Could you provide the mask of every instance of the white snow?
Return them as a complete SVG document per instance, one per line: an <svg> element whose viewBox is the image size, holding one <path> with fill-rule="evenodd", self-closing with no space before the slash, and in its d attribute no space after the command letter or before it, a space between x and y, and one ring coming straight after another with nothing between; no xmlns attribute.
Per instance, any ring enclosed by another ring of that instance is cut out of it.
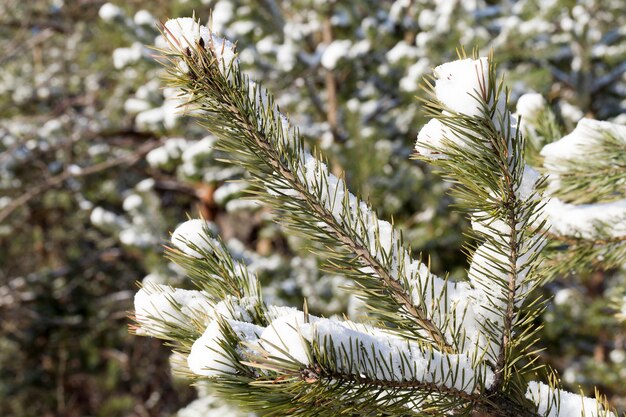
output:
<svg viewBox="0 0 626 417"><path fill-rule="evenodd" d="M605 203L584 204L576 205L565 203L556 198L552 198L546 204L543 211L548 223L551 232L564 236L579 237L587 239L592 239L604 236L612 238L620 238L626 236L626 199ZM598 233L598 228L603 228L602 233Z"/></svg>
<svg viewBox="0 0 626 417"><path fill-rule="evenodd" d="M521 200L526 200L530 198L535 191L537 183L541 177L540 173L531 167L525 164L521 180L521 181L515 192L517 197Z"/></svg>
<svg viewBox="0 0 626 417"><path fill-rule="evenodd" d="M214 151L214 147L216 140L216 138L212 136L208 136L198 141L190 143L184 150L182 156L183 162L187 163L191 163L195 162L204 156L208 156Z"/></svg>
<svg viewBox="0 0 626 417"><path fill-rule="evenodd" d="M594 151L602 139L602 134L610 134L620 139L626 144L626 126L604 121L597 121L592 119L582 118L578 123L575 129L570 133L559 140L547 145L541 150L541 154L544 158L544 166L549 169L553 169L558 170L561 166L563 160L588 157L589 153Z"/></svg>
<svg viewBox="0 0 626 417"><path fill-rule="evenodd" d="M309 327L306 321L318 319L312 316L305 317L303 312L296 311L295 313L282 316L275 319L263 331L260 337L260 346L268 352L273 357L292 362L295 361L301 364L306 365L310 364L309 342L304 337Z"/></svg>
<svg viewBox="0 0 626 417"><path fill-rule="evenodd" d="M90 220L95 226L100 227L109 228L114 227L121 224L121 221L116 214L101 207L95 207L92 211L90 216Z"/></svg>
<svg viewBox="0 0 626 417"><path fill-rule="evenodd" d="M209 325L204 332L201 337L196 340L192 346L191 351L187 359L189 369L194 373L201 376L216 377L225 374L234 374L236 370L235 365L233 361L239 359L231 357L223 347L226 342L220 325L220 321L214 320ZM241 322L233 320L225 320L242 342L255 342L262 331L262 328L253 324ZM240 358L243 351L240 347L235 347Z"/></svg>
<svg viewBox="0 0 626 417"><path fill-rule="evenodd" d="M141 327L141 333L156 337L166 337L169 328L181 328L192 332L197 331L193 324L193 320L206 323L212 312L213 306L205 293L198 291L175 289L169 286L150 283L139 290L135 295L134 304L136 319Z"/></svg>
<svg viewBox="0 0 626 417"><path fill-rule="evenodd" d="M469 59L459 60L443 64L435 68L434 72L436 77L435 89L435 93L438 99L447 107L456 112L472 116L478 116L482 115L482 102L486 102L487 97L485 96L489 81L489 66L487 58L484 57L477 60Z"/></svg>
<svg viewBox="0 0 626 417"><path fill-rule="evenodd" d="M204 256L199 250L209 253L213 251L212 247L220 245L217 241L205 233L205 229L211 230L211 226L209 222L201 219L193 219L185 222L178 226L172 235L171 240L174 246L190 257L203 258Z"/></svg>
<svg viewBox="0 0 626 417"><path fill-rule="evenodd" d="M276 63L279 68L283 71L288 72L292 70L297 63L299 50L298 45L292 42L286 42L278 47L276 53Z"/></svg>
<svg viewBox="0 0 626 417"><path fill-rule="evenodd" d="M610 202L575 205L566 203L556 198L552 198L545 204L544 211L551 232L561 235L589 239L606 237L613 238L618 238L626 236L626 199ZM626 126L613 123L586 119L581 119L573 131L559 140L547 145L541 150L541 154L544 158L544 166L550 173L548 178L550 183L549 191L559 189L560 173L568 170L567 163L574 163L578 160L587 159L597 151L603 140L604 135L608 134L626 143Z"/></svg>
<svg viewBox="0 0 626 417"><path fill-rule="evenodd" d="M233 19L234 15L234 4L230 1L220 0L213 5L211 16L211 29L216 33L223 34L226 28L228 23Z"/></svg>
<svg viewBox="0 0 626 417"><path fill-rule="evenodd" d="M577 122L583 118L584 114L581 109L574 105L569 103L562 99L559 103L560 112L563 117L567 120L573 122Z"/></svg>
<svg viewBox="0 0 626 417"><path fill-rule="evenodd" d="M225 206L226 212L233 213L239 211L250 211L257 210L263 206L262 203L257 200L249 199L234 199L228 201Z"/></svg>
<svg viewBox="0 0 626 417"><path fill-rule="evenodd" d="M495 127L508 137L514 137L517 131L516 120L512 119L510 113L506 110L504 97L488 97L489 79L489 64L487 58L481 58L477 60L467 59L454 61L436 67L434 71L436 78L434 90L436 96L445 108L442 114L446 116L455 116L449 110L468 116L483 116L484 107L490 108L497 99L496 107L492 119ZM464 137L469 136L472 132L465 133L465 129L455 125L446 125L447 120L431 119L419 132L415 146L417 153L432 159L442 159L446 157L445 150L446 145L454 144L457 148L466 148L468 143ZM485 145L491 147L489 143Z"/></svg>
<svg viewBox="0 0 626 417"><path fill-rule="evenodd" d="M346 321L342 322L310 316L306 319L301 311L276 318L261 334L260 345L273 356L291 362L296 361L307 366L310 362L309 344L313 343L319 346L322 354L328 354L334 356L334 362L341 371L373 379L391 381L418 381L439 384L471 394L482 381L488 388L493 381L494 374L486 365L474 365L468 354L449 355L434 351L422 350L419 344L393 335L385 331L361 324Z"/></svg>
<svg viewBox="0 0 626 417"><path fill-rule="evenodd" d="M163 147L159 147L152 150L146 155L146 160L151 167L162 167L166 165L170 160L167 150Z"/></svg>
<svg viewBox="0 0 626 417"><path fill-rule="evenodd" d="M499 294L502 290L500 285L501 281L507 282L511 272L508 256L491 243L486 243L479 246L474 253L472 259L468 273L468 280L477 288L488 294Z"/></svg>
<svg viewBox="0 0 626 417"><path fill-rule="evenodd" d="M201 391L198 398L194 400L183 408L177 411L175 417L241 417L242 414L239 408L210 393L203 392ZM245 414L246 417L251 417L255 414Z"/></svg>
<svg viewBox="0 0 626 417"><path fill-rule="evenodd" d="M321 65L325 68L330 70L335 69L337 65L342 58L347 57L352 44L351 40L335 40L328 45L324 50L321 57Z"/></svg>
<svg viewBox="0 0 626 417"><path fill-rule="evenodd" d="M215 202L221 205L225 204L228 200L234 197L235 195L240 194L249 187L249 184L243 181L232 181L222 185L215 191L213 196L215 200Z"/></svg>
<svg viewBox="0 0 626 417"><path fill-rule="evenodd" d="M121 8L111 3L107 2L101 6L98 13L100 18L108 22L112 21L118 17L123 16L123 12Z"/></svg>
<svg viewBox="0 0 626 417"><path fill-rule="evenodd" d="M400 89L405 92L410 93L417 92L419 89L419 84L423 76L428 70L430 65L430 61L426 58L422 57L415 63L408 68L406 74L400 81Z"/></svg>
<svg viewBox="0 0 626 417"><path fill-rule="evenodd" d="M266 316L268 320L272 321L282 317L284 317L297 314L300 311L294 307L284 306L269 305L267 309Z"/></svg>
<svg viewBox="0 0 626 417"><path fill-rule="evenodd" d="M171 161L179 159L181 157L188 145L186 139L182 138L170 138L165 141L163 145L150 151L146 156L146 160L151 167L157 168L167 166Z"/></svg>
<svg viewBox="0 0 626 417"><path fill-rule="evenodd" d="M434 27L437 17L436 13L432 10L428 8L425 8L420 11L418 19L418 23L423 32L427 32Z"/></svg>
<svg viewBox="0 0 626 417"><path fill-rule="evenodd" d="M136 227L132 227L119 231L119 239L122 244L129 246L135 246L143 248L146 248L157 243L155 238L153 234L148 230L142 230Z"/></svg>
<svg viewBox="0 0 626 417"><path fill-rule="evenodd" d="M135 185L135 189L139 192L143 193L148 192L148 191L153 189L155 185L155 180L152 178L147 178L142 180Z"/></svg>
<svg viewBox="0 0 626 417"><path fill-rule="evenodd" d="M256 307L261 303L258 297L246 297L238 298L230 296L215 305L215 314L220 316L226 319L247 322L251 322L253 319L252 313Z"/></svg>
<svg viewBox="0 0 626 417"><path fill-rule="evenodd" d="M555 305L562 306L566 305L569 302L571 302L575 295L575 293L573 289L567 288L562 288L564 289L559 289L555 294L553 299L555 304Z"/></svg>
<svg viewBox="0 0 626 417"><path fill-rule="evenodd" d="M387 256L391 255L392 246L397 242L398 238L390 223L383 220L379 220L375 223L371 224L367 231L368 235L369 249L370 253L374 254L378 257Z"/></svg>
<svg viewBox="0 0 626 417"><path fill-rule="evenodd" d="M143 54L143 48L142 44L138 42L135 42L129 47L118 48L113 51L113 64L116 69L121 69L140 60Z"/></svg>
<svg viewBox="0 0 626 417"><path fill-rule="evenodd" d="M156 21L154 17L149 11L143 9L136 12L133 18L135 24L141 26L154 26L156 22Z"/></svg>
<svg viewBox="0 0 626 417"><path fill-rule="evenodd" d="M187 47L194 48L197 42L201 40L204 42L204 46L208 44L211 36L210 30L201 24L193 18L186 17L186 18L169 19L165 24L165 31L166 40L176 49L183 50Z"/></svg>
<svg viewBox="0 0 626 417"><path fill-rule="evenodd" d="M444 146L442 142L444 138L450 131L437 119L432 118L418 133L415 149L418 154L424 156L434 159L438 159L447 157L444 153L438 151L438 149L442 149Z"/></svg>
<svg viewBox="0 0 626 417"><path fill-rule="evenodd" d="M492 385L494 374L486 365L475 365L467 355L446 354L433 350L423 350L418 343L403 339L366 325L348 322L341 322L325 319L320 319L313 322L307 336L319 344L323 352L329 353L335 356L337 366L345 372L358 373L367 377L390 381L400 381L417 380L426 383L439 384L471 394L483 381L488 389ZM366 351L368 355L359 355L362 350ZM378 360L373 360L374 354Z"/></svg>
<svg viewBox="0 0 626 417"><path fill-rule="evenodd" d="M460 128L450 128L438 119L433 118L425 125L422 128L418 134L415 145L415 149L418 154L433 159L447 159L446 150L452 144L457 148L466 149L468 145L466 141L462 136Z"/></svg>
<svg viewBox="0 0 626 417"><path fill-rule="evenodd" d="M204 48L210 48L220 63L220 69L224 74L231 65L236 65L237 61L234 44L227 40L214 35L208 28L192 18L178 18L168 20L165 24L165 36L171 48L179 52L184 52L188 47L191 52L196 48L196 44L202 42Z"/></svg>
<svg viewBox="0 0 626 417"><path fill-rule="evenodd" d="M516 107L516 113L522 117L522 122L526 121L535 120L544 109L547 105L546 101L542 95L537 93L528 93L519 97Z"/></svg>
<svg viewBox="0 0 626 417"><path fill-rule="evenodd" d="M526 393L526 398L532 401L537 407L537 411L541 416L550 417L595 417L606 416L616 417L612 412L603 411L601 404L595 399L557 389L553 389L549 385L531 380L528 385Z"/></svg>
<svg viewBox="0 0 626 417"><path fill-rule="evenodd" d="M176 125L177 120L181 117L181 113L192 114L185 106L186 104L185 99L179 95L179 90L172 88L164 88L163 93L164 101L160 107L150 109L139 113L135 119L135 124L138 130L152 132L161 130L162 128L171 129ZM140 89L136 94L139 98Z"/></svg>
<svg viewBox="0 0 626 417"><path fill-rule="evenodd" d="M396 64L404 60L415 60L419 55L419 51L414 47L410 45L404 41L400 41L390 50L386 53L386 57L390 64Z"/></svg>
<svg viewBox="0 0 626 417"><path fill-rule="evenodd" d="M138 194L134 194L134 193L129 195L124 199L123 204L123 209L128 212L137 210L138 208L142 206L143 202L142 198Z"/></svg>
<svg viewBox="0 0 626 417"><path fill-rule="evenodd" d="M124 105L124 109L126 113L132 114L136 114L150 109L151 105L148 101L132 97L130 97L125 101Z"/></svg>

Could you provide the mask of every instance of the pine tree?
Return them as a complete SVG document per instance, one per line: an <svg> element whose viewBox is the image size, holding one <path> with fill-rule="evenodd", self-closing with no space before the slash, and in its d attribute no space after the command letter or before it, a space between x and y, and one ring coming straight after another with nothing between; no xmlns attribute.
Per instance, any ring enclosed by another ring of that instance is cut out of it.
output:
<svg viewBox="0 0 626 417"><path fill-rule="evenodd" d="M391 221L380 220L372 207L348 191L344 178L330 173L320 151L308 149L297 128L280 111L271 94L240 71L234 44L219 38L191 18L170 20L163 29L170 48L162 51L170 85L179 89L186 106L218 140L216 145L232 164L245 168L250 175L251 195L276 211L276 218L284 228L309 240L310 250L323 257L326 269L346 276L356 284L346 289L363 300L368 316L359 321L313 316L306 310L268 305L263 300L260 282L244 263L235 259L203 220L190 220L175 230L167 255L184 269L199 290L190 291L155 285L144 286L135 297L137 333L166 339L183 359L181 369L194 381L207 381L220 395L242 407L266 415L470 415L476 412L496 416L614 416L601 398L593 399L559 390L557 376L538 364L534 343L538 330L536 322L545 304L536 292L549 278L541 255L555 228L557 236L574 235L598 248L595 233L602 233L602 215L591 216L584 226L567 223L576 207L545 198L548 194L567 195L572 186L554 189L554 174L547 180L526 164L524 132L508 108L508 91L497 77L494 59L461 56L459 60L437 67L432 78L423 84L427 95L422 104L431 121L419 133L415 156L432 164L455 186L451 189L458 207L472 222L468 280L455 282L432 274L426 262L416 259ZM606 145L624 146L624 132L612 124L597 126ZM558 151L541 150L546 168L559 170L568 164L550 162ZM623 258L623 230L613 233L617 260ZM601 191L615 184L607 178ZM530 380L538 377L547 379L548 384ZM568 178L569 172L559 172L559 178ZM594 225L588 234L582 229Z"/></svg>

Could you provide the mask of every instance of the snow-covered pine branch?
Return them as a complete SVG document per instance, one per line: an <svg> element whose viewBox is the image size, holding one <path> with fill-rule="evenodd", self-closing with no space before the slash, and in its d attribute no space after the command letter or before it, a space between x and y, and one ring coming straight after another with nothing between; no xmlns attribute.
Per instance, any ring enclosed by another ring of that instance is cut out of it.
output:
<svg viewBox="0 0 626 417"><path fill-rule="evenodd" d="M583 118L571 133L543 147L540 152L543 159L543 168L549 177L546 194L550 197L545 205L544 214L551 237L561 245L560 250L548 251L554 265L552 273L566 273L594 268L607 269L623 265L626 257L626 126ZM567 249L562 251L563 243Z"/></svg>
<svg viewBox="0 0 626 417"><path fill-rule="evenodd" d="M344 180L330 173L324 162L307 150L297 130L281 112L270 93L241 73L233 46L189 18L167 21L163 32L171 47L164 52L172 86L178 87L203 124L219 138L216 146L230 155L230 160L251 172L255 196L278 211L280 223L308 237L328 257L327 266L354 279L361 286L353 290L368 303L376 325L316 317L287 307L266 306L261 299L258 282L241 263L236 263L200 221L190 221L174 232L171 257L185 267L201 291L190 295L169 289L139 294L136 307L139 326L153 336L176 340L195 378L212 380L219 391L244 406L270 414L289 415L363 414L410 415L470 415L474 410L497 416L566 416L537 395L545 390L526 379L534 360L532 353L533 321L542 305L528 296L545 279L538 274L539 254L544 245L541 197L535 189L543 181L524 161L524 139L506 106L508 99L497 81L493 58L464 59L437 67L426 106L433 119L419 134L416 150L458 186L453 191L461 207L470 215L477 240L467 282L454 283L432 275L424 264L413 259L399 232L388 222L379 220L373 209L348 191ZM559 410L581 410L594 400L548 388L557 393L568 403ZM206 329L199 335L196 327L178 336L154 324L184 328L195 315ZM196 307L198 298L209 301ZM584 416L598 415L586 410Z"/></svg>
<svg viewBox="0 0 626 417"><path fill-rule="evenodd" d="M584 417L615 417L614 413L607 410L607 402L592 398L582 397L578 394L562 391L542 382L530 381L526 393L526 398L530 400L537 405L537 410L540 415L548 417L580 416Z"/></svg>
<svg viewBox="0 0 626 417"><path fill-rule="evenodd" d="M523 356L533 331L520 312L530 293L542 280L535 274L538 264L538 256L544 244L542 235L536 231L542 227L538 213L540 200L534 189L540 179L537 173L524 163L524 140L517 126L517 122L506 107L506 98L502 91L502 84L497 82L493 58L471 59L467 58L435 68L434 84L429 84L430 97L424 101L433 118L418 135L416 150L422 158L438 167L444 176L458 185L453 192L461 208L470 214L474 233L479 243L473 255L468 276L474 290L472 294L478 322L490 343L487 356L495 366L497 382L506 384L519 371L509 367ZM455 93L468 97L465 101L456 100ZM537 309L529 309L528 314L538 314ZM513 337L514 332L525 337Z"/></svg>
<svg viewBox="0 0 626 417"><path fill-rule="evenodd" d="M329 173L325 164L306 150L298 132L279 111L271 94L241 73L234 59L227 68L213 63L221 61L221 51L216 56L207 39L207 50L198 42L192 52L187 45L181 50L176 39L171 45L178 54L171 75L174 84L179 85L202 114L202 122L220 139L216 146L229 153L235 162L254 174L259 198L282 213L281 223L292 226L293 232L305 234L328 250L329 266L352 276L362 286L361 294L370 309L384 318L391 320L413 336L426 341L446 351L454 351L464 340L458 338L458 328L467 308L467 286L448 282L431 274L422 263L412 258L399 233L386 221L379 220L373 209L347 191L345 181ZM195 35L196 27L190 27L189 39L203 39L209 35ZM179 25L176 19L167 23L166 27ZM186 71L180 71L181 61ZM227 45L218 39L216 44Z"/></svg>
<svg viewBox="0 0 626 417"><path fill-rule="evenodd" d="M556 141L562 137L561 129L554 114L543 96L537 93L527 93L519 97L516 107L516 115L520 121L519 127L526 140L526 160L535 165L541 165L540 157L539 153L546 144Z"/></svg>
<svg viewBox="0 0 626 417"><path fill-rule="evenodd" d="M548 192L559 199L572 203L585 203L621 200L626 199L626 126L584 118L580 120L573 131L559 140L543 147L541 154L544 160L543 165L549 174Z"/></svg>
<svg viewBox="0 0 626 417"><path fill-rule="evenodd" d="M184 266L188 275L194 284L211 295L211 299L216 302L227 297L261 299L261 293L260 284L255 274L249 271L243 261L234 259L229 251L220 238L216 237L206 221L199 219L191 219L178 226L172 235L172 246L167 255L180 265Z"/></svg>

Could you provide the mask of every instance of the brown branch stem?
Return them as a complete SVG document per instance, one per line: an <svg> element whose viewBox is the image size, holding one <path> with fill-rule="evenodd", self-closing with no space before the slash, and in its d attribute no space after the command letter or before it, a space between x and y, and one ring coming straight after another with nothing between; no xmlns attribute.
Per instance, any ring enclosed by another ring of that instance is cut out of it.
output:
<svg viewBox="0 0 626 417"><path fill-rule="evenodd" d="M491 417L541 417L536 412L516 403L509 398L500 393L496 393L487 395L479 393L468 393L462 390L433 383L416 380L410 380L394 381L375 379L359 374L354 374L336 371L323 371L319 366L311 365L300 371L300 377L304 382L314 383L321 379L339 380L359 384L382 388L416 390L448 396L463 400L472 405L474 411L483 413ZM429 414L429 411L419 411L423 413ZM437 412L431 415L442 415Z"/></svg>

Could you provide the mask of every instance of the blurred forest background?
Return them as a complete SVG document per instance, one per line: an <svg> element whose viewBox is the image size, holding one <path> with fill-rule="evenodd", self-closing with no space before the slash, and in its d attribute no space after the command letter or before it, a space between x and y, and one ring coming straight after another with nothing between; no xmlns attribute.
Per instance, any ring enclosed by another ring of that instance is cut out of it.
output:
<svg viewBox="0 0 626 417"><path fill-rule="evenodd" d="M455 58L459 45L486 53L492 47L502 72L506 71L513 106L522 93L539 92L548 100L565 134L584 116L626 124L626 8L623 0L394 1L250 0L128 0L109 3L97 0L2 0L0 12L0 416L206 416L184 408L197 394L186 382L172 378L167 348L157 341L128 334L133 296L142 280L186 286L183 274L162 256L171 230L189 217L204 216L222 234L232 252L249 263L265 283L267 301L300 305L305 297L312 312L328 316L358 309L358 303L337 289L348 283L319 269L317 258L301 250L299 239L285 235L272 219L272 214L245 197L245 181L246 173L222 163L211 138L189 116L179 113L173 91L162 87L162 70L149 46L163 44L156 25L170 18L195 15L205 22L213 9L212 30L237 42L243 68L276 94L282 110L292 118L310 143L322 149L336 173L345 170L350 187L370 200L381 218L395 220L416 252L429 259L434 272L463 279L467 262L462 249L467 222L450 208L447 186L425 164L409 159L416 136L425 119L419 103L421 78L437 65ZM554 298L543 317L539 359L553 365L569 390L591 393L596 385L618 409L626 410L626 325L614 317L607 302L626 288L624 270L604 270L591 264L586 270L557 275L544 292Z"/></svg>

